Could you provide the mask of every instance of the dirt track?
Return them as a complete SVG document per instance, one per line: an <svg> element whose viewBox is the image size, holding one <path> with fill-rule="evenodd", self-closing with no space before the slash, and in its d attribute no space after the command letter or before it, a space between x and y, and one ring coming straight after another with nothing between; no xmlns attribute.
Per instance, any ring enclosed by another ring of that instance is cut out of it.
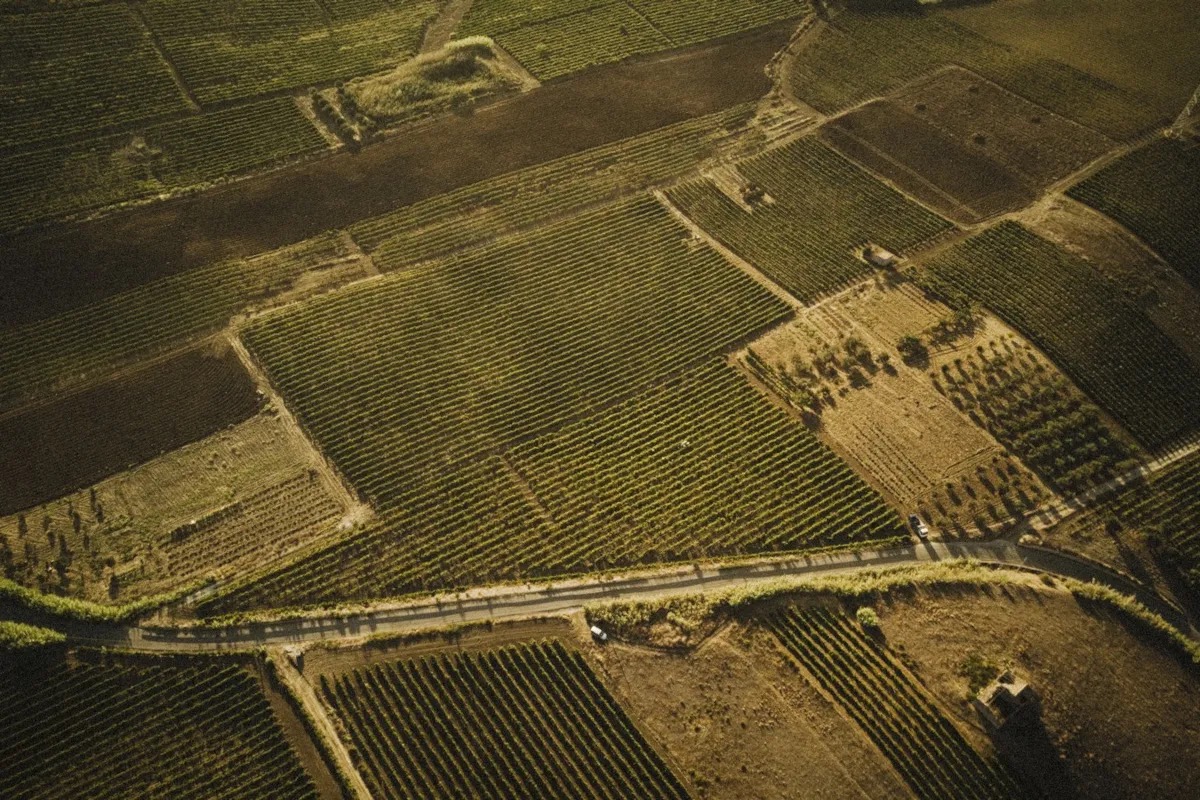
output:
<svg viewBox="0 0 1200 800"><path fill-rule="evenodd" d="M785 45L795 24L775 26L709 46L591 70L464 116L449 116L405 130L357 153L343 153L188 197L131 209L96 221L27 232L0 241L0 326L36 319L95 300L155 278L221 259L262 252L502 173L586 149L761 97L770 87L763 69L774 53Z"/></svg>

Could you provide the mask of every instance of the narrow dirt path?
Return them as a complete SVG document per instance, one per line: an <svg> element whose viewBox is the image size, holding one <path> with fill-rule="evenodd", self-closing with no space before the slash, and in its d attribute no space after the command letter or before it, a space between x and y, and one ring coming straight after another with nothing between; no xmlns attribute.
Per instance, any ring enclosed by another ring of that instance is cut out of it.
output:
<svg viewBox="0 0 1200 800"><path fill-rule="evenodd" d="M473 4L473 0L450 0L444 6L436 18L430 23L426 29L420 49L421 54L437 51L449 43L457 28Z"/></svg>
<svg viewBox="0 0 1200 800"><path fill-rule="evenodd" d="M372 795L357 769L336 728L310 684L281 649L273 648L267 650L267 658L275 665L277 674L295 698L299 701L317 728L321 741L315 744L326 751L337 761L341 772L350 782L349 788L353 795L352 800L372 800Z"/></svg>

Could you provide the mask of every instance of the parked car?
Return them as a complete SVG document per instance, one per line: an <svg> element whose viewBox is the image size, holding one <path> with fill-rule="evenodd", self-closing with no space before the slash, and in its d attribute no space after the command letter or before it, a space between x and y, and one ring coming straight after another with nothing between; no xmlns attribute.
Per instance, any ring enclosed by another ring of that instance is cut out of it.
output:
<svg viewBox="0 0 1200 800"><path fill-rule="evenodd" d="M922 521L918 515L913 514L908 516L908 522L911 528L920 539L928 539L929 530L926 524Z"/></svg>
<svg viewBox="0 0 1200 800"><path fill-rule="evenodd" d="M600 643L606 642L608 638L607 634L604 630L597 626L593 625L589 629L594 640Z"/></svg>

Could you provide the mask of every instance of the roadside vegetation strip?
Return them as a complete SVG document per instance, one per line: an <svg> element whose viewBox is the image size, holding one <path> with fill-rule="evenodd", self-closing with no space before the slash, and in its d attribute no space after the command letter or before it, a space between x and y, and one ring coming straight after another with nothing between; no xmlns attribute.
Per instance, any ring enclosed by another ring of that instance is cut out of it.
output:
<svg viewBox="0 0 1200 800"><path fill-rule="evenodd" d="M1200 151L1200 134L1189 139L1161 138L1118 159L1070 189L1068 195L1095 208L1123 225L1139 237L1196 288L1200 289Z"/></svg>
<svg viewBox="0 0 1200 800"><path fill-rule="evenodd" d="M554 545L566 570L577 572L643 563L803 549L888 538L902 531L901 519L852 470L805 429L769 404L731 368L718 361L685 373L608 410L518 446L509 453L513 463L564 533Z"/></svg>
<svg viewBox="0 0 1200 800"><path fill-rule="evenodd" d="M687 798L687 792L577 652L551 640L478 652L465 652L386 662L321 680L322 694L348 731L365 778L376 798L417 798L504 797Z"/></svg>
<svg viewBox="0 0 1200 800"><path fill-rule="evenodd" d="M255 320L245 329L246 342L306 429L362 495L382 509L401 507L448 466L591 412L790 314L786 306L710 250L695 241L652 198L642 197L593 211L411 273L398 274L316 298Z"/></svg>
<svg viewBox="0 0 1200 800"><path fill-rule="evenodd" d="M834 114L870 98L890 93L911 80L946 64L958 64L1033 102L1114 138L1128 140L1166 122L1143 98L1061 63L994 42L940 17L937 12L896 14L845 12L803 49L790 68L788 82L794 94L824 113Z"/></svg>
<svg viewBox="0 0 1200 800"><path fill-rule="evenodd" d="M425 27L437 13L440 4L432 0L408 0L397 7L368 0L339 0L329 5L329 17L318 0L251 2L227 0L215 8L206 0L148 0L140 8L184 80L202 105L363 75L385 69L418 52Z"/></svg>
<svg viewBox="0 0 1200 800"><path fill-rule="evenodd" d="M135 16L125 4L108 4L39 13L7 13L0 15L0 148L27 144L186 111L189 104Z"/></svg>
<svg viewBox="0 0 1200 800"><path fill-rule="evenodd" d="M66 636L58 631L31 625L4 620L0 620L0 654L35 650L47 647L66 643Z"/></svg>
<svg viewBox="0 0 1200 800"><path fill-rule="evenodd" d="M801 301L809 301L869 274L872 268L855 252L870 242L901 254L954 227L950 223L899 194L814 138L805 138L738 163L737 168L745 180L768 195L746 210L706 178L691 182L667 192L672 203L707 232L763 272Z"/></svg>
<svg viewBox="0 0 1200 800"><path fill-rule="evenodd" d="M356 242L374 253L377 263L385 270L434 258L571 213L621 194L666 181L692 168L714 152L721 139L743 128L754 107L743 104L532 167L498 176L352 225L349 229Z"/></svg>
<svg viewBox="0 0 1200 800"><path fill-rule="evenodd" d="M931 374L935 387L1016 455L1059 493L1076 495L1113 478L1132 467L1135 451L1101 418L1099 411L1065 377L1053 370L1024 342L1008 338L992 342Z"/></svg>
<svg viewBox="0 0 1200 800"><path fill-rule="evenodd" d="M213 181L303 156L327 148L326 142L290 97L277 97L136 129L129 133L106 136L81 143L0 158L0 231L14 230L28 224L58 216L85 211Z"/></svg>
<svg viewBox="0 0 1200 800"><path fill-rule="evenodd" d="M276 293L289 289L300 276L337 262L348 254L343 240L336 234L327 234L292 247L242 260L228 261L167 277L69 312L37 322L0 329L0 410L14 405L20 399L97 374L165 350L224 327L234 315Z"/></svg>
<svg viewBox="0 0 1200 800"><path fill-rule="evenodd" d="M1200 390L1200 369L1137 308L1089 264L1040 238L1015 222L1005 222L939 253L925 264L922 279L928 287L958 307L975 300L990 308L1041 347L1087 394L1116 417L1147 449L1156 449L1200 426L1200 406L1194 401Z"/></svg>
<svg viewBox="0 0 1200 800"><path fill-rule="evenodd" d="M0 680L6 688L6 699L0 710L0 755L6 767L0 775L0 795L38 800L45 798L167 796L182 798L210 797L297 800L317 797L316 789L290 746L256 678L247 666L201 657L148 663L146 657L123 659L84 652L76 662L23 669L19 663L0 663Z"/></svg>
<svg viewBox="0 0 1200 800"><path fill-rule="evenodd" d="M843 614L822 608L793 609L774 612L767 623L788 652L807 669L824 690L834 697L896 768L920 798L962 799L1021 798L1019 788L997 763L980 756L939 709L929 693L913 679L888 650L867 638L859 625Z"/></svg>
<svg viewBox="0 0 1200 800"><path fill-rule="evenodd" d="M168 594L147 597L121 605L104 605L84 600L47 593L29 588L7 578L0 577L0 600L10 602L36 613L79 622L94 623L126 623L178 599L195 590L199 586L190 586Z"/></svg>

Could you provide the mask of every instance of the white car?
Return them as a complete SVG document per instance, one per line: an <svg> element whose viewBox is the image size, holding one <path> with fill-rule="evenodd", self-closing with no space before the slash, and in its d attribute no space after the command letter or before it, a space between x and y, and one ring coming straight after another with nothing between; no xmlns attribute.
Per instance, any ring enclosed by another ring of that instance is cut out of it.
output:
<svg viewBox="0 0 1200 800"><path fill-rule="evenodd" d="M608 637L607 633L597 626L593 625L590 629L591 634L596 641L601 643L606 642Z"/></svg>
<svg viewBox="0 0 1200 800"><path fill-rule="evenodd" d="M919 516L914 514L915 515L909 515L908 520L910 526L920 539L928 539L929 530L926 524L921 520Z"/></svg>

